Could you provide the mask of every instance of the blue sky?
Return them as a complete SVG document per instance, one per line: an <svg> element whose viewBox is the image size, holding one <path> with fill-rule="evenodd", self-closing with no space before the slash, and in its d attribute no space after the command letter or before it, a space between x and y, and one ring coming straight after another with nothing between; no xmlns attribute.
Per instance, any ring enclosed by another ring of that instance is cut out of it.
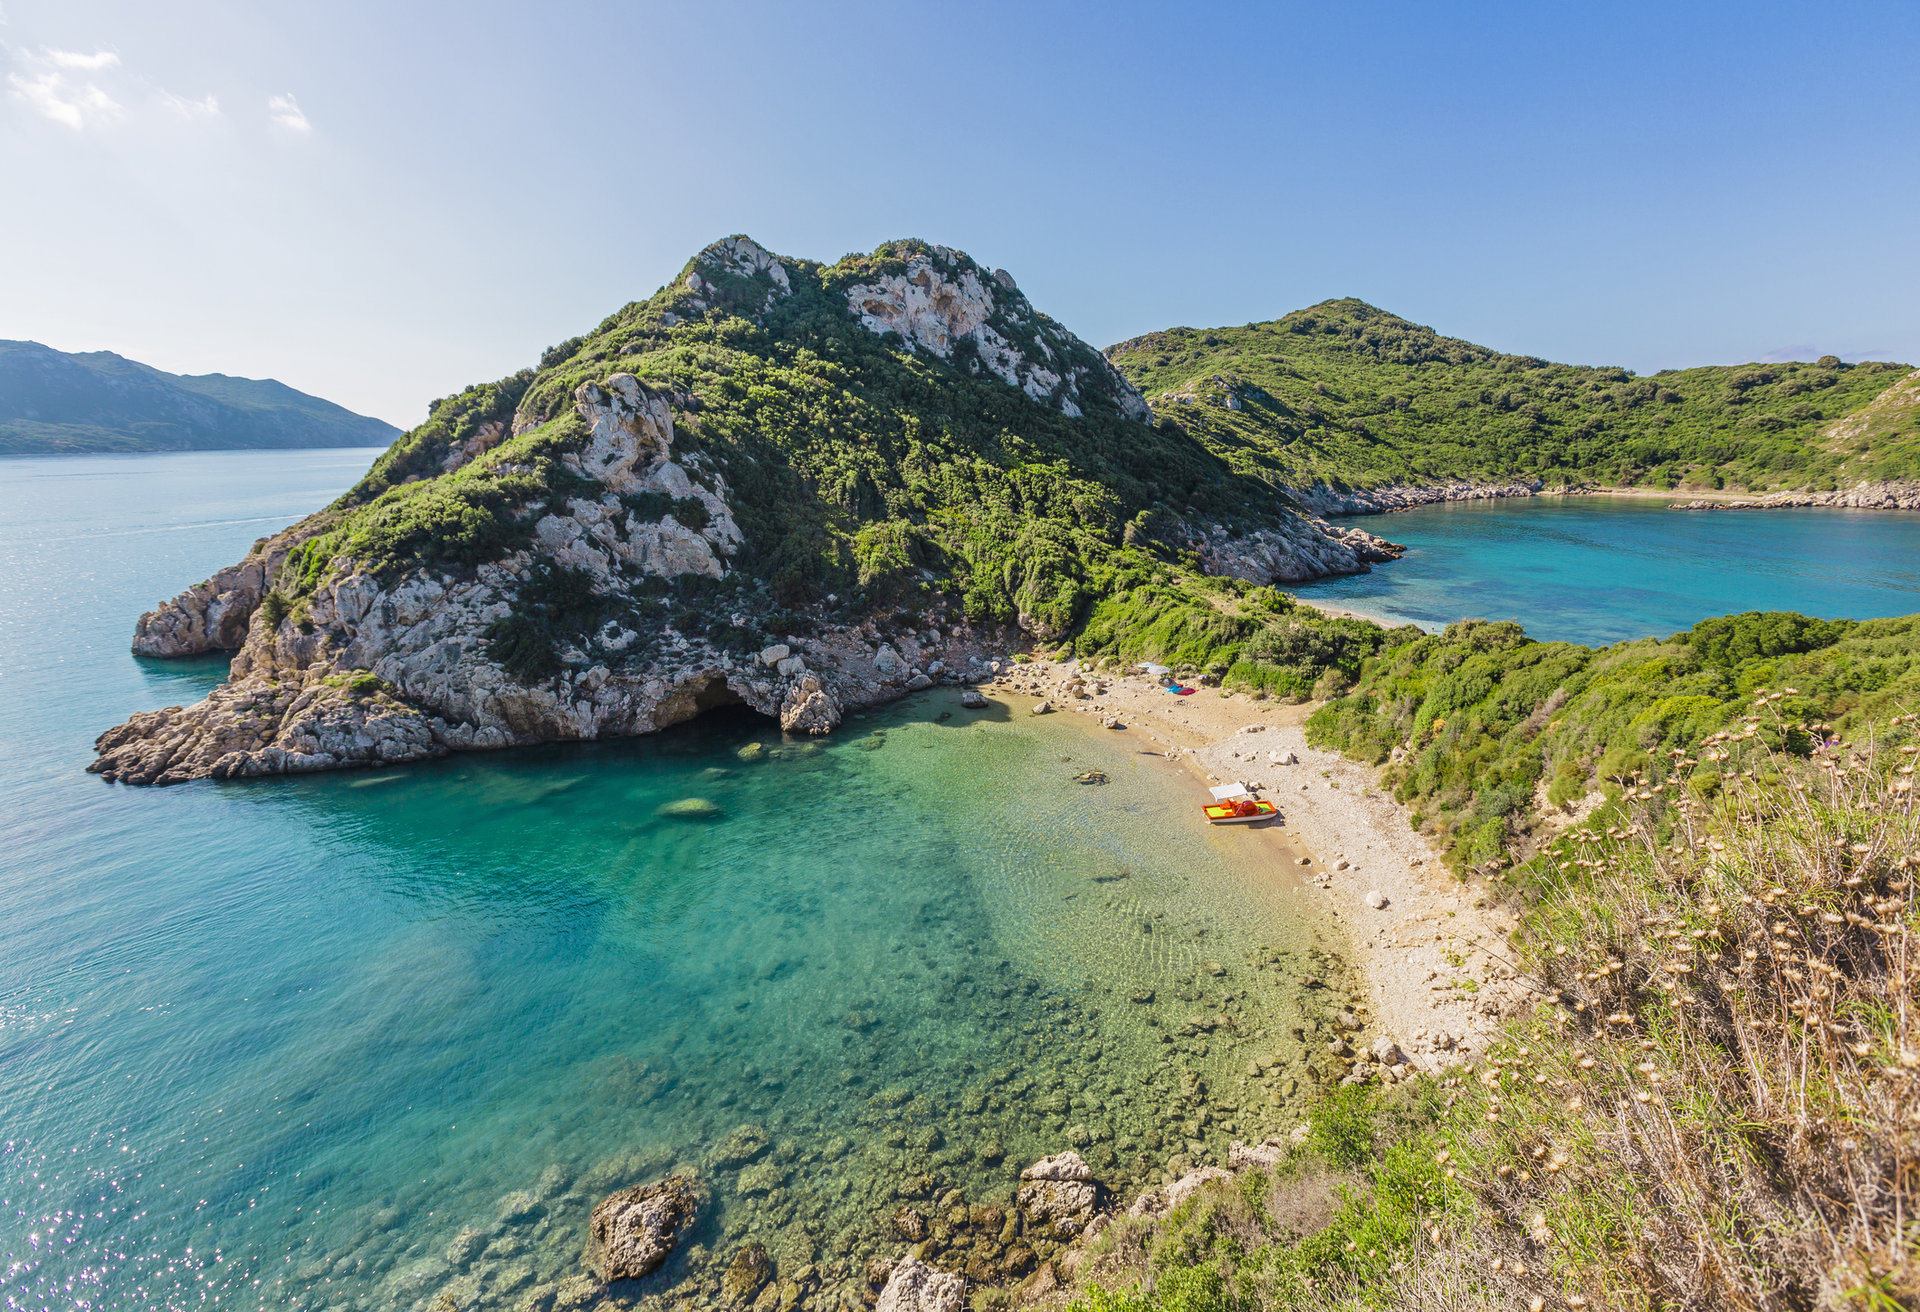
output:
<svg viewBox="0 0 1920 1312"><path fill-rule="evenodd" d="M1159 327L1248 322L1345 294L1499 349L1637 369L1824 353L1920 360L1920 6L1901 3L1802 5L1284 4L470 3L0 0L0 334L70 349L112 349L172 370L270 376L408 426L434 397L508 372L669 279L707 241L742 230L778 252L827 260L909 234L959 247L1012 272L1037 305L1098 346Z"/></svg>

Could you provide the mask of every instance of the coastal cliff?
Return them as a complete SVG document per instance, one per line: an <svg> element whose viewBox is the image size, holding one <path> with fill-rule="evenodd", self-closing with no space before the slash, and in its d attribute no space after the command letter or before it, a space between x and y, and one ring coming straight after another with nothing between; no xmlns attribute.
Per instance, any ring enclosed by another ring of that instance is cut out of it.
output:
<svg viewBox="0 0 1920 1312"><path fill-rule="evenodd" d="M547 353L538 367L441 401L338 502L256 545L246 558L138 619L133 650L157 658L236 649L230 679L200 704L141 713L99 737L93 771L128 784L245 777L417 760L454 751L649 733L718 705L743 704L801 735L829 733L847 710L990 671L990 659L1022 641L1071 639L1105 603L1157 588L1210 615L1269 584L1362 570L1399 553L1389 542L1302 514L1266 483L1225 470L1178 428L1156 422L1141 395L1097 352L1031 306L1010 277L945 248L906 241L829 266L781 258L737 236L701 251L672 285ZM1287 606L1247 605L1248 635Z"/></svg>

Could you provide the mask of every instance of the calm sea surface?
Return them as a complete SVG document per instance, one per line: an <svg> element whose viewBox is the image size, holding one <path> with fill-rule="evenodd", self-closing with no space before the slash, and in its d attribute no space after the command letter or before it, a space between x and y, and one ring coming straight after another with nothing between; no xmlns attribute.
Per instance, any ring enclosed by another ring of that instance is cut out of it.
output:
<svg viewBox="0 0 1920 1312"><path fill-rule="evenodd" d="M1299 1108L1244 1077L1248 1057L1286 1055L1301 1015L1345 1000L1289 992L1306 972L1341 978L1294 915L1290 876L1249 863L1244 835L1203 829L1161 762L1067 720L968 712L939 692L860 719L823 744L790 741L752 714L715 715L646 740L465 756L417 768L142 791L83 774L93 737L133 711L196 699L224 675L224 661L148 662L127 652L134 617L350 484L372 451L0 460L0 1305L9 1309L244 1306L356 1308L513 1304L576 1271L587 1211L601 1193L681 1165L701 1171L716 1198L673 1279L758 1238L786 1276L814 1264L819 1308L837 1305L865 1254L898 1249L878 1228L904 1198L1004 1202L1019 1165L1075 1142L1116 1187L1158 1176L1170 1158L1294 1124ZM691 797L721 803L720 820L672 819L661 807ZM1105 788L1071 781L1090 767L1112 776Z"/></svg>
<svg viewBox="0 0 1920 1312"><path fill-rule="evenodd" d="M1402 513L1346 520L1411 548L1405 557L1366 574L1302 585L1302 596L1432 628L1463 618L1516 619L1535 637L1595 644L1678 632L1704 617L1753 609L1785 609L1825 618L1894 616L1920 612L1920 513L1807 509L1766 511L1672 512L1659 500L1547 497L1441 504Z"/></svg>

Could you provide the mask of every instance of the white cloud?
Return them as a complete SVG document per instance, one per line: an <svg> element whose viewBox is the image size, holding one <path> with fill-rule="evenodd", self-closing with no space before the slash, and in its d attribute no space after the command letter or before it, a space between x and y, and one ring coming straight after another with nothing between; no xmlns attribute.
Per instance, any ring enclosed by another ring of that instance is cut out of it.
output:
<svg viewBox="0 0 1920 1312"><path fill-rule="evenodd" d="M29 76L13 73L7 76L14 97L49 119L78 131L107 124L120 117L121 105L93 82L76 83L54 69Z"/></svg>
<svg viewBox="0 0 1920 1312"><path fill-rule="evenodd" d="M54 49L48 49L45 56L47 61L60 68L95 71L116 66L120 63L118 54L107 51L97 51L90 54Z"/></svg>
<svg viewBox="0 0 1920 1312"><path fill-rule="evenodd" d="M163 104L182 117L191 120L210 118L218 116L220 112L217 98L210 93L198 99L183 97L161 89L158 94Z"/></svg>
<svg viewBox="0 0 1920 1312"><path fill-rule="evenodd" d="M273 123L290 131L303 134L311 131L311 124L291 94L271 96L268 101L268 107Z"/></svg>

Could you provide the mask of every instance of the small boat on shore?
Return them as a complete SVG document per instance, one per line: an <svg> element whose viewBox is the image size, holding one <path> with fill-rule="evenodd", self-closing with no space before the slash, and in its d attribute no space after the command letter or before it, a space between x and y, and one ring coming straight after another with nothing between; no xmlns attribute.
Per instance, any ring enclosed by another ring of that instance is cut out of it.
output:
<svg viewBox="0 0 1920 1312"><path fill-rule="evenodd" d="M1203 814L1210 824L1243 824L1278 816L1278 809L1273 803L1255 798L1243 783L1237 782L1209 789L1215 801L1203 807Z"/></svg>

